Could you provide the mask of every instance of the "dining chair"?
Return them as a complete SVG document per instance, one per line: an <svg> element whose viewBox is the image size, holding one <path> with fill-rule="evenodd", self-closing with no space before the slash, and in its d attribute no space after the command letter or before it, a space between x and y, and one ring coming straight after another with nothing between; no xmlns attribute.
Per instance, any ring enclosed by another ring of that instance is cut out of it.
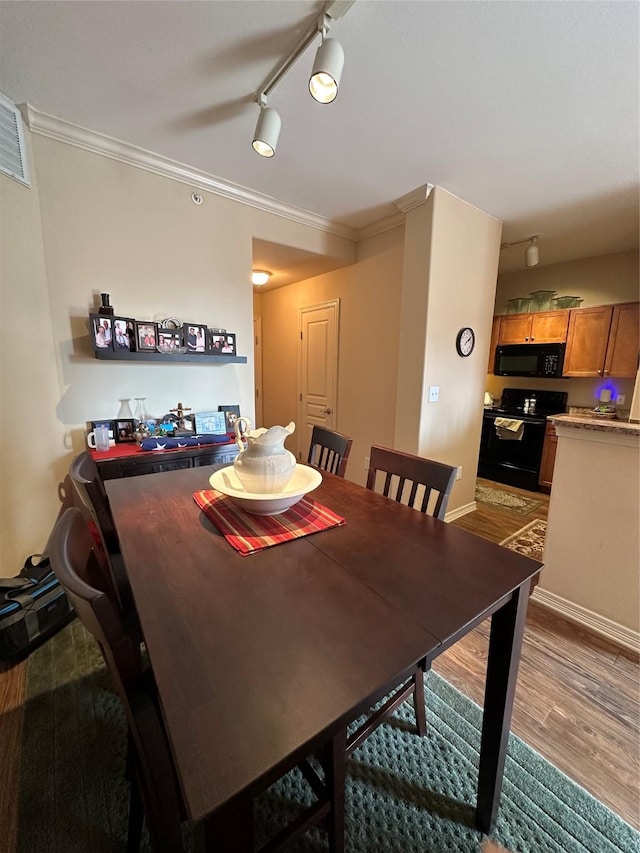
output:
<svg viewBox="0 0 640 853"><path fill-rule="evenodd" d="M111 598L119 605L126 627L141 642L142 637L132 591L129 583L117 533L105 488L94 460L88 452L84 451L74 458L69 469L69 474L79 498L97 529L105 554L104 569L110 577L108 591Z"/></svg>
<svg viewBox="0 0 640 853"><path fill-rule="evenodd" d="M66 510L57 522L49 542L49 552L52 568L84 626L97 641L126 713L132 766L127 847L127 853L139 851L143 821L145 817L155 850L161 853L180 853L184 850L182 828L186 812L151 670L143 668L140 648L127 632L121 616L104 586L103 555L93 539L80 510L74 506ZM325 776L320 776L310 762L295 760L283 769L282 775L297 765L316 797L316 802L309 806L262 849L271 851L282 850L312 827L326 819L330 851L343 849L341 841L344 834L345 736L344 730L317 752ZM276 780L271 777L265 784L251 789L252 799Z"/></svg>
<svg viewBox="0 0 640 853"><path fill-rule="evenodd" d="M395 450L373 445L370 452L369 471L367 479L367 489L375 491L378 471L385 474L382 495L398 502L403 502L405 488L409 483L410 487L406 501L407 505L443 520L457 471L456 467ZM422 736L426 733L426 715L424 693L424 673L427 668L426 661L420 661L411 676L393 691L382 705L373 712L347 739L347 755L351 753L401 704L413 695L417 733Z"/></svg>
<svg viewBox="0 0 640 853"><path fill-rule="evenodd" d="M341 477L345 476L346 468L353 440L346 435L318 426L314 424L312 433L308 456L308 463Z"/></svg>

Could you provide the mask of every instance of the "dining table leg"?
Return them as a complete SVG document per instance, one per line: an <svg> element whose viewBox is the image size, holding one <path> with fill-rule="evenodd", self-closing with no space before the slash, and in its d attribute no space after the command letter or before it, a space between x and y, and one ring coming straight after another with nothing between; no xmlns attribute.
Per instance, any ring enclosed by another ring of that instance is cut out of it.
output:
<svg viewBox="0 0 640 853"><path fill-rule="evenodd" d="M196 847L199 853L254 853L254 842L253 798L249 790L239 794L212 814L199 828L199 838Z"/></svg>
<svg viewBox="0 0 640 853"><path fill-rule="evenodd" d="M488 834L493 829L499 806L515 691L517 679L531 581L527 580L514 591L509 601L492 615L485 692L478 780L476 823L481 831Z"/></svg>

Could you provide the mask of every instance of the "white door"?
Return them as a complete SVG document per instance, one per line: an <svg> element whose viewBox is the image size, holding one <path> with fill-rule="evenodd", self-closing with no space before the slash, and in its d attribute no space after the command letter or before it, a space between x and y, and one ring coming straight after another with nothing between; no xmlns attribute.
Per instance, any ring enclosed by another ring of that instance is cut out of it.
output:
<svg viewBox="0 0 640 853"><path fill-rule="evenodd" d="M339 299L319 305L300 309L299 391L298 424L298 458L306 462L313 425L319 425L331 429L336 429L337 376L338 364Z"/></svg>
<svg viewBox="0 0 640 853"><path fill-rule="evenodd" d="M261 317L253 317L253 324L254 346L254 368L255 374L254 378L255 386L255 428L263 427L263 398L262 375L262 346Z"/></svg>

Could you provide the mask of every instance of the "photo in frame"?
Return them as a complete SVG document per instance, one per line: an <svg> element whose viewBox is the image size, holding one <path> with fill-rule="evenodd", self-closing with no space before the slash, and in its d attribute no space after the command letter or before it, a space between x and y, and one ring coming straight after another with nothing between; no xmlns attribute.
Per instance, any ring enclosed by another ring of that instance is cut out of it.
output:
<svg viewBox="0 0 640 853"><path fill-rule="evenodd" d="M115 426L114 429L115 439L117 443L136 443L136 438L134 437L135 427L135 423L134 419L118 419L114 421Z"/></svg>
<svg viewBox="0 0 640 853"><path fill-rule="evenodd" d="M224 413L225 417L226 431L229 433L235 433L235 426L236 422L240 416L240 409L239 405L220 405L218 408L219 411Z"/></svg>
<svg viewBox="0 0 640 853"><path fill-rule="evenodd" d="M89 314L90 325L93 348L96 350L113 349L113 330L112 317L96 314Z"/></svg>
<svg viewBox="0 0 640 853"><path fill-rule="evenodd" d="M114 432L115 428L114 420L105 419L100 420L90 420L90 431L94 431L97 427L106 427L109 432L109 439L110 443L115 443L115 436Z"/></svg>
<svg viewBox="0 0 640 853"><path fill-rule="evenodd" d="M209 353L216 355L236 355L236 334L227 332L223 334L211 333L209 341Z"/></svg>
<svg viewBox="0 0 640 853"><path fill-rule="evenodd" d="M175 352L177 353L183 351L183 337L181 329L167 329L159 327L158 330L158 350L165 352Z"/></svg>
<svg viewBox="0 0 640 853"><path fill-rule="evenodd" d="M189 323L185 323L183 327L184 344L188 353L205 353L207 336L206 332L207 328L205 324Z"/></svg>
<svg viewBox="0 0 640 853"><path fill-rule="evenodd" d="M135 322L136 333L136 343L138 351L156 351L157 343L157 324L153 322Z"/></svg>
<svg viewBox="0 0 640 853"><path fill-rule="evenodd" d="M227 430L225 414L223 411L211 411L195 413L195 430L197 434L225 434Z"/></svg>
<svg viewBox="0 0 640 853"><path fill-rule="evenodd" d="M120 317L112 317L113 327L113 348L117 351L130 351L135 350L136 339L135 336L135 323L133 319Z"/></svg>

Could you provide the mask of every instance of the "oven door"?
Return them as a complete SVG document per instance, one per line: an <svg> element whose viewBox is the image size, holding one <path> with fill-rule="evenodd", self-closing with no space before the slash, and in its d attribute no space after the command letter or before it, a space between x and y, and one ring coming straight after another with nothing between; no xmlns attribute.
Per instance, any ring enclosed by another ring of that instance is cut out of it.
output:
<svg viewBox="0 0 640 853"><path fill-rule="evenodd" d="M538 491L538 480L545 433L546 419L542 418L523 419L523 431L521 440L500 438L495 427L495 418L505 416L491 412L484 412L478 471L479 476L499 482L534 491Z"/></svg>

